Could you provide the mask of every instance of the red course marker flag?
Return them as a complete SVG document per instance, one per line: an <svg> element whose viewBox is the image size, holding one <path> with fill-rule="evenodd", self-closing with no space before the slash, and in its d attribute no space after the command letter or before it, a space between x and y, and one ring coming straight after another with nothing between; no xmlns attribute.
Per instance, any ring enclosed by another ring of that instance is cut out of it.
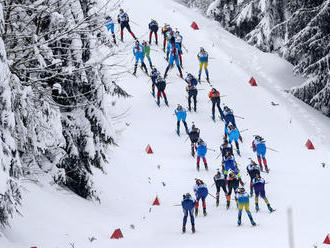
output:
<svg viewBox="0 0 330 248"><path fill-rule="evenodd" d="M249 80L250 85L253 86L257 86L256 79L255 81L254 77L250 77L252 78Z"/></svg>
<svg viewBox="0 0 330 248"><path fill-rule="evenodd" d="M123 238L123 235L120 229L116 229L111 236L110 239L118 239Z"/></svg>
<svg viewBox="0 0 330 248"><path fill-rule="evenodd" d="M147 154L153 154L153 152L150 145L148 144L145 150L146 150Z"/></svg>
<svg viewBox="0 0 330 248"><path fill-rule="evenodd" d="M330 235L328 234L325 239L323 243L323 244L327 244L330 245Z"/></svg>
<svg viewBox="0 0 330 248"><path fill-rule="evenodd" d="M192 22L191 27L195 30L199 30L199 28L196 22Z"/></svg>
<svg viewBox="0 0 330 248"><path fill-rule="evenodd" d="M158 197L157 195L152 205L160 205L160 203Z"/></svg>
<svg viewBox="0 0 330 248"><path fill-rule="evenodd" d="M315 148L313 144L310 139L308 139L305 145L307 148L307 149L312 150L316 149Z"/></svg>

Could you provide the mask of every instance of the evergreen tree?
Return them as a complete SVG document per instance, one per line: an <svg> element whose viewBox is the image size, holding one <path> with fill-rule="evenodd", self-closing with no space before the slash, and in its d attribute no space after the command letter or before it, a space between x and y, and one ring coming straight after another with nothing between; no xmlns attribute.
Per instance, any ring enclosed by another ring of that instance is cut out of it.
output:
<svg viewBox="0 0 330 248"><path fill-rule="evenodd" d="M0 5L0 29L1 33L0 46L1 78L6 79L0 85L1 122L0 122L2 142L0 146L1 171L0 178L0 224L8 225L8 218L16 211L21 199L19 178L36 179L38 174L49 174L55 182L68 188L84 198L99 200L94 188L92 178L94 168L103 170L109 161L108 153L109 145L115 145L115 137L113 129L104 107L104 95L113 96L130 96L114 82L110 71L116 63L109 67L109 63L103 65L103 61L118 61L113 48L113 43L109 42L103 19L118 7L118 1L108 1L102 6L95 0L78 1L52 0L39 1L25 0L4 0ZM100 56L101 48L104 52Z"/></svg>

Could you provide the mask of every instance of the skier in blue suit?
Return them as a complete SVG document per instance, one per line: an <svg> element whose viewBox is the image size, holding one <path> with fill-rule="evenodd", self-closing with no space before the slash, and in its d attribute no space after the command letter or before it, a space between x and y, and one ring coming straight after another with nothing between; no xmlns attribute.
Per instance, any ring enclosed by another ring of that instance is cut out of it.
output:
<svg viewBox="0 0 330 248"><path fill-rule="evenodd" d="M111 31L114 43L116 44L116 40L114 30L114 23L111 17L109 16L107 16L105 22L105 26L106 24L107 31Z"/></svg>
<svg viewBox="0 0 330 248"><path fill-rule="evenodd" d="M237 127L236 124L234 115L232 110L227 106L225 106L223 112L223 116L225 123L225 137L227 137L228 131L227 126L228 128L229 123L232 123L235 128Z"/></svg>
<svg viewBox="0 0 330 248"><path fill-rule="evenodd" d="M207 162L205 157L207 152L207 145L202 139L198 139L200 140L197 143L197 169L199 172L200 165L199 167L200 162L200 158L204 159L203 160L204 165L206 170L208 170L208 167Z"/></svg>
<svg viewBox="0 0 330 248"><path fill-rule="evenodd" d="M144 46L140 45L139 41L136 41L135 46L133 48L133 53L135 57L136 61L134 69L133 75L136 75L137 66L139 61L141 61L141 65L145 70L145 71L148 75L148 71L146 66L144 62L144 56L143 47Z"/></svg>
<svg viewBox="0 0 330 248"><path fill-rule="evenodd" d="M261 171L263 171L263 169L261 159L262 158L265 169L268 174L269 170L267 165L267 161L265 156L267 148L265 144L265 141L261 136L257 135L253 141L252 144L253 152L256 152L257 154L258 161Z"/></svg>
<svg viewBox="0 0 330 248"><path fill-rule="evenodd" d="M185 193L187 194L183 195L183 199L181 203L183 210L184 213L183 222L182 232L185 233L186 229L186 225L188 216L189 213L190 217L192 229L192 232L195 233L195 227L193 211L195 204L195 199L194 201L190 194L191 193Z"/></svg>
<svg viewBox="0 0 330 248"><path fill-rule="evenodd" d="M270 204L266 196L265 189L265 180L262 178L261 178L260 174L257 174L255 178L253 180L253 185L255 192L255 205L257 213L259 210L259 206L258 201L259 195L262 197L265 202L267 206L269 211L272 212L274 211L270 205Z"/></svg>
<svg viewBox="0 0 330 248"><path fill-rule="evenodd" d="M169 63L165 71L164 78L166 78L169 70L172 67L174 60L175 62L180 74L180 77L183 78L182 71L180 66L179 57L179 52L180 48L178 44L175 45L174 43L169 43L168 47L169 55L170 53Z"/></svg>
<svg viewBox="0 0 330 248"><path fill-rule="evenodd" d="M195 216L199 215L198 214L198 212L199 200L202 199L203 213L205 217L207 215L206 208L206 203L205 201L208 194L208 190L206 185L203 181L199 179L194 179L196 180L196 184L194 187L194 191L196 196L195 209Z"/></svg>
<svg viewBox="0 0 330 248"><path fill-rule="evenodd" d="M240 140L242 143L242 138L238 129L233 126L234 125L230 124L228 126L229 131L228 129L229 143L233 143L231 142L234 141L236 146L237 152L237 153L240 157L240 153L238 140Z"/></svg>
<svg viewBox="0 0 330 248"><path fill-rule="evenodd" d="M225 176L227 179L228 171L231 170L235 173L238 174L237 164L235 160L233 155L229 153L228 152L225 156L224 163L223 162L224 166L224 169L223 167Z"/></svg>
<svg viewBox="0 0 330 248"><path fill-rule="evenodd" d="M185 109L179 104L178 104L177 108L175 110L175 114L177 118L177 134L180 135L180 122L182 121L185 127L186 133L188 134L189 132L188 127L186 122L186 118L187 114Z"/></svg>

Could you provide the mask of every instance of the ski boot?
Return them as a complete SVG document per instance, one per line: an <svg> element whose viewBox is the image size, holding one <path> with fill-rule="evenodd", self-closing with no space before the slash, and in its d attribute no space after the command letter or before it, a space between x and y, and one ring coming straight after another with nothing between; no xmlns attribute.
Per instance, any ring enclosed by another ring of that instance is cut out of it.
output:
<svg viewBox="0 0 330 248"><path fill-rule="evenodd" d="M270 213L274 211L274 209L272 209L271 205L270 207L270 204L267 205L269 212L270 210Z"/></svg>
<svg viewBox="0 0 330 248"><path fill-rule="evenodd" d="M241 218L238 218L238 222L237 223L239 227L241 224Z"/></svg>
<svg viewBox="0 0 330 248"><path fill-rule="evenodd" d="M209 165L205 164L205 170L208 171L208 166Z"/></svg>
<svg viewBox="0 0 330 248"><path fill-rule="evenodd" d="M196 156L195 155L195 150L193 146L191 152L192 157Z"/></svg>
<svg viewBox="0 0 330 248"><path fill-rule="evenodd" d="M192 107L188 106L188 111L191 112L191 108Z"/></svg>
<svg viewBox="0 0 330 248"><path fill-rule="evenodd" d="M184 225L182 228L182 233L185 233L186 231L186 227Z"/></svg>
<svg viewBox="0 0 330 248"><path fill-rule="evenodd" d="M155 92L156 91L152 90L152 96L155 97Z"/></svg>
<svg viewBox="0 0 330 248"><path fill-rule="evenodd" d="M176 132L178 136L180 136L180 132L179 128L177 128Z"/></svg>
<svg viewBox="0 0 330 248"><path fill-rule="evenodd" d="M192 233L195 233L195 225L193 223L192 228Z"/></svg>
<svg viewBox="0 0 330 248"><path fill-rule="evenodd" d="M206 216L207 216L206 208L204 208L203 211L203 215Z"/></svg>
<svg viewBox="0 0 330 248"><path fill-rule="evenodd" d="M250 191L250 197L253 197L253 191Z"/></svg>
<svg viewBox="0 0 330 248"><path fill-rule="evenodd" d="M250 221L253 226L257 225L256 224L252 218L250 218Z"/></svg>
<svg viewBox="0 0 330 248"><path fill-rule="evenodd" d="M216 116L212 115L212 120L215 121L215 117Z"/></svg>
<svg viewBox="0 0 330 248"><path fill-rule="evenodd" d="M262 173L264 171L263 168L262 164L259 164L260 170Z"/></svg>
<svg viewBox="0 0 330 248"><path fill-rule="evenodd" d="M206 79L209 84L210 81L208 75Z"/></svg>
<svg viewBox="0 0 330 248"><path fill-rule="evenodd" d="M200 84L201 82L201 76L199 74L198 81Z"/></svg>
<svg viewBox="0 0 330 248"><path fill-rule="evenodd" d="M259 206L257 202L255 205L256 212L260 211L259 210Z"/></svg>
<svg viewBox="0 0 330 248"><path fill-rule="evenodd" d="M157 101L157 105L160 106L160 99L158 97Z"/></svg>
<svg viewBox="0 0 330 248"><path fill-rule="evenodd" d="M194 106L194 112L197 112L197 108L198 107Z"/></svg>
<svg viewBox="0 0 330 248"><path fill-rule="evenodd" d="M198 208L195 208L195 217L199 216L198 215Z"/></svg>
<svg viewBox="0 0 330 248"><path fill-rule="evenodd" d="M240 151L238 148L237 153L240 157L241 156Z"/></svg>
<svg viewBox="0 0 330 248"><path fill-rule="evenodd" d="M200 167L198 162L197 165L197 171L199 171Z"/></svg>
<svg viewBox="0 0 330 248"><path fill-rule="evenodd" d="M265 169L266 173L269 173L269 170L267 166L265 164Z"/></svg>
<svg viewBox="0 0 330 248"><path fill-rule="evenodd" d="M219 205L219 198L216 198L216 207L220 206Z"/></svg>
<svg viewBox="0 0 330 248"><path fill-rule="evenodd" d="M226 207L227 211L229 209L230 205L230 201L227 200Z"/></svg>
<svg viewBox="0 0 330 248"><path fill-rule="evenodd" d="M168 103L168 101L166 97L164 100L166 105L169 106Z"/></svg>

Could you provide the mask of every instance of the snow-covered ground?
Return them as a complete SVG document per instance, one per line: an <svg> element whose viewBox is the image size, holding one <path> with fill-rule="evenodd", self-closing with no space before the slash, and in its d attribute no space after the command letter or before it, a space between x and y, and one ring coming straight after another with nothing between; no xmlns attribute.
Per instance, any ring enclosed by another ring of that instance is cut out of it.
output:
<svg viewBox="0 0 330 248"><path fill-rule="evenodd" d="M255 214L253 198L250 202L253 216L258 225L252 228L244 212L242 226L237 228L237 209L233 204L229 210L225 210L225 197L221 195L220 206L216 207L213 197L207 197L208 217L199 216L196 220L196 234L190 234L190 224L186 234L181 235L182 209L175 204L180 204L183 193L191 192L196 176L207 182L211 194L215 194L212 178L221 162L216 159L223 132L223 123L210 121L211 109L207 94L211 87L204 81L199 87L197 113L188 113L189 127L192 121L201 129L201 136L215 152L209 151L207 155L210 171L195 171L195 161L190 154L190 144L185 135L179 137L175 134L176 120L173 112L178 102L186 106L185 82L177 77L176 67L169 73L167 91L170 108L162 104L159 109L150 93L151 83L140 69L137 78L128 73L117 82L133 96L128 100L119 100L114 108L109 101L109 109L120 112L130 109L116 124L119 146L113 149L112 159L105 175L95 170L95 184L101 199L101 204L87 201L64 190L41 181L39 185L26 181L25 197L22 208L23 217L17 216L12 222L12 227L4 232L4 237L0 237L0 247L13 248L29 247L48 248L161 247L268 247L273 248L288 247L287 222L287 209L292 206L295 243L298 248L311 247L315 243L321 243L329 231L330 218L329 214L330 162L330 130L329 119L284 91L292 86L302 83L302 79L292 76L292 66L275 55L262 53L220 28L216 22L208 20L196 11L185 7L171 0L145 1L124 0L122 7L127 10L132 21L131 26L136 35L147 40L147 25L152 17L161 25L166 22L179 29L184 38L184 44L188 51L184 53L183 65L185 70L197 75L198 67L197 54L201 45L207 50L211 58L209 65L211 83L224 95L223 102L234 109L235 113L246 119L237 119L239 129L249 129L243 133L242 156L236 159L242 169L243 182L249 182L245 170L249 157L255 157L250 148L253 134L261 134L266 140L268 146L280 152L268 151L267 156L271 173L265 176L267 182L266 191L271 204L277 211L269 215L264 202L260 201L261 211ZM153 62L163 73L167 65L160 47L153 45L151 53ZM121 228L125 239L111 240L110 236L115 228ZM130 44L124 57L129 69L133 66ZM304 144L309 137L317 150L307 150ZM252 87L247 83L252 75L256 78L259 87ZM199 32L190 28L191 21L196 21L200 28ZM149 143L155 154L147 155L144 149ZM160 206L151 206L157 194L160 200ZM126 44L121 47L134 41L125 31ZM325 169L321 165L322 161L326 163ZM271 105L272 101L280 105L276 106ZM93 236L96 240L90 241Z"/></svg>

